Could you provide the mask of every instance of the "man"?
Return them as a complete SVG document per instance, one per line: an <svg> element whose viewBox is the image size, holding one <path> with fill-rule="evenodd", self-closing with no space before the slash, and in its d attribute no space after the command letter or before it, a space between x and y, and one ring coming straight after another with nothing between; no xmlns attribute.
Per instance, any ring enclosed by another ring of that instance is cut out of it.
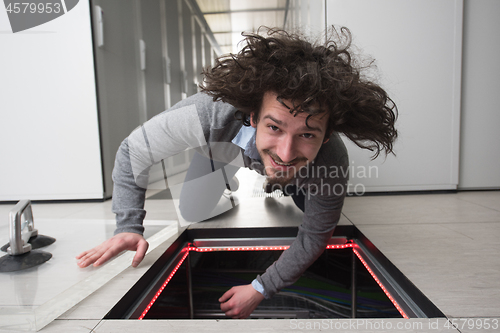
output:
<svg viewBox="0 0 500 333"><path fill-rule="evenodd" d="M148 171L151 165L188 148L197 148L180 195L179 207L184 220L200 221L210 217L226 186L240 167L247 167L267 176L268 191L278 187L291 196L304 215L297 237L291 246L261 275L248 285L233 287L219 299L222 311L231 318L247 318L264 297L270 298L279 290L294 283L307 268L321 254L339 219L347 187L348 155L338 133L343 134L362 148L374 150L374 158L382 151L390 154L397 135L394 125L397 108L382 88L362 76L350 53L350 32L343 27L338 34L333 28L325 45L311 44L299 36L279 30L270 30L267 37L256 34L246 34L246 45L238 54L220 57L213 68L204 72L205 78L201 93L192 96L152 119L131 134L122 144L117 154L113 176L115 183L113 198L113 210L117 215L117 228L115 236L91 250L84 252L78 256L80 266L99 265L124 250L135 250L134 267L143 259L148 246L143 237L144 199ZM224 181L213 181L218 177Z"/></svg>

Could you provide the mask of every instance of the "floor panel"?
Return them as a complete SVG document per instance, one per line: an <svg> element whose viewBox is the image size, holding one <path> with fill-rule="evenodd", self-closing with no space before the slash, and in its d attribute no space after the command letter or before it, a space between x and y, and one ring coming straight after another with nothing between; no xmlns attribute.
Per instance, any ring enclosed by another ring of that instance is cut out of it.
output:
<svg viewBox="0 0 500 333"><path fill-rule="evenodd" d="M472 191L453 194L369 196L347 198L340 224L354 224L425 294L447 315L454 318L500 318L500 259L497 255L500 251L500 191ZM2 288L0 308L28 310L54 296L53 286L68 288L73 278L84 278L93 268L81 270L76 266L75 255L111 236L114 230L114 217L111 211L111 200L101 203L33 204L35 226L40 233L57 238L57 242L45 249L55 256L44 265L26 272L0 276ZM128 269L96 293L73 308L43 330L49 332L89 332L105 314L107 308L138 278L152 256L145 259L143 269ZM230 214L192 226L197 228L218 227L299 225L301 221L300 213L289 198L255 198L249 189L255 187L255 181L249 181L239 194L248 204L239 208L247 216L235 221ZM97 327L96 332L143 332L144 330L199 331L199 324L194 325L188 321L162 322L133 322L103 321ZM290 323L281 321L251 321L223 321L208 321L203 327L208 331L233 330L258 331L291 331ZM146 206L149 211L145 222L147 238L177 218L172 200L148 200ZM2 204L0 208L0 246L7 242L9 232L8 215L14 204ZM439 329L425 329L432 323L423 319L423 332L451 331L441 328L444 321L439 322ZM461 332L480 331L476 324L471 330L466 326ZM43 273L50 268L53 278L46 278ZM278 206L288 213L282 215L276 214ZM371 330L359 328L360 332Z"/></svg>
<svg viewBox="0 0 500 333"><path fill-rule="evenodd" d="M343 212L351 222L356 225L375 224L413 224L430 223L434 224L445 223L492 222L500 222L500 211L471 202L463 200L456 194L436 194L434 195L401 195L379 196L351 197L346 198Z"/></svg>
<svg viewBox="0 0 500 333"><path fill-rule="evenodd" d="M500 316L500 280L498 274L500 267L500 259L496 254L500 252L500 223L458 223L454 224L436 225L431 224L417 225L357 225L360 230L442 311L447 315L456 317L481 316Z"/></svg>

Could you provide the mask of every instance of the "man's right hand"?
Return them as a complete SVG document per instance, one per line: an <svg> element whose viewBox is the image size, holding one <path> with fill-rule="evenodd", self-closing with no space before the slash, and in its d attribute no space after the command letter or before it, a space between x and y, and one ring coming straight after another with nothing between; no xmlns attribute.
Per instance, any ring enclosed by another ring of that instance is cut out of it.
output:
<svg viewBox="0 0 500 333"><path fill-rule="evenodd" d="M104 263L124 250L129 250L136 251L132 264L133 267L137 267L144 257L149 246L149 245L142 235L134 233L119 233L106 241L90 250L83 252L75 257L79 260L77 264L83 268L92 264L96 267Z"/></svg>

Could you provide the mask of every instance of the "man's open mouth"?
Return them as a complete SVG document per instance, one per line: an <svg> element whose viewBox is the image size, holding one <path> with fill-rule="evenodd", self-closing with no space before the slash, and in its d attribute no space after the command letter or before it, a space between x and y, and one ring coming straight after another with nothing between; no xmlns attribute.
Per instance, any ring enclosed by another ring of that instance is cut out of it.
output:
<svg viewBox="0 0 500 333"><path fill-rule="evenodd" d="M272 161L278 165L283 166L291 166L295 164L296 163L284 163L276 161L275 159L271 157L274 160Z"/></svg>
<svg viewBox="0 0 500 333"><path fill-rule="evenodd" d="M278 162L273 156L269 155L271 159L272 164L275 166L286 168L288 168L293 166L297 163L296 162L290 163Z"/></svg>

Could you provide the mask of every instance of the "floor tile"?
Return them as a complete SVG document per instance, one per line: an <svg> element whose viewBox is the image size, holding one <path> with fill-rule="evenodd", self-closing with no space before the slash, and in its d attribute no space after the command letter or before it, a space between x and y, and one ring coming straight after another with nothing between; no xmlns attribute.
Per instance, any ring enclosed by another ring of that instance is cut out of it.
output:
<svg viewBox="0 0 500 333"><path fill-rule="evenodd" d="M177 238L179 233L176 232L166 239L154 249L148 253L142 262L135 268L129 266L119 275L101 287L91 295L74 306L59 317L61 319L102 319L113 307L137 282L165 251ZM156 236L146 238L150 240ZM146 230L149 230L147 225Z"/></svg>
<svg viewBox="0 0 500 333"><path fill-rule="evenodd" d="M17 306L16 307L10 306L0 306L0 332L9 332L30 331L34 331L36 328L36 318L33 306Z"/></svg>
<svg viewBox="0 0 500 333"><path fill-rule="evenodd" d="M69 333L67 332L76 333L87 333L92 332L99 322L99 320L55 320L42 329L41 332L46 333Z"/></svg>
<svg viewBox="0 0 500 333"><path fill-rule="evenodd" d="M82 269L77 266L75 256L81 252L97 245L111 236L114 229L114 220L75 220L41 219L35 220L35 226L40 234L54 237L56 242L40 250L51 253L53 258L41 265L22 271L0 274L0 285L9 287L4 290L0 297L0 305L41 305L59 293L92 274L94 269L90 267ZM2 242L8 242L8 238L1 238Z"/></svg>
<svg viewBox="0 0 500 333"><path fill-rule="evenodd" d="M66 216L65 218L74 219L98 219L115 220L115 215L112 211L112 203L111 199L101 203L95 203L91 205L85 206L78 210Z"/></svg>
<svg viewBox="0 0 500 333"><path fill-rule="evenodd" d="M178 218L175 206L174 205L174 201L170 199L162 199L158 200L146 200L145 205L146 215L146 219L151 220L177 220Z"/></svg>
<svg viewBox="0 0 500 333"><path fill-rule="evenodd" d="M36 218L45 218L56 219L67 218L76 213L89 209L94 208L98 208L107 203L95 202L88 202L54 203L38 203L34 202L36 203L32 203L33 211L33 215L36 223Z"/></svg>
<svg viewBox="0 0 500 333"><path fill-rule="evenodd" d="M486 207L500 211L500 191L464 191L457 194L458 198L470 202L475 203L481 206Z"/></svg>
<svg viewBox="0 0 500 333"><path fill-rule="evenodd" d="M356 225L373 224L408 224L431 223L484 222L500 222L500 211L460 199L457 194L438 194L434 195L402 195L380 196L350 197L346 198L343 211L347 218Z"/></svg>
<svg viewBox="0 0 500 333"><path fill-rule="evenodd" d="M497 275L500 270L500 259L496 254L500 252L500 223L456 223L440 225L425 224L413 225L362 225L358 227L393 264L399 269L442 311L447 315L456 317L491 316L500 316L500 280Z"/></svg>
<svg viewBox="0 0 500 333"><path fill-rule="evenodd" d="M392 332L432 332L439 333L444 332L451 333L459 331L446 327L447 319L384 319L374 320L352 319L331 320L327 319L273 320L229 320L154 320L132 321L104 320L95 328L95 333L121 333L125 331L129 333L156 332L180 332L184 333L199 332L202 326L204 332L257 332L262 333L291 332L295 331L304 332L377 332L383 333Z"/></svg>

